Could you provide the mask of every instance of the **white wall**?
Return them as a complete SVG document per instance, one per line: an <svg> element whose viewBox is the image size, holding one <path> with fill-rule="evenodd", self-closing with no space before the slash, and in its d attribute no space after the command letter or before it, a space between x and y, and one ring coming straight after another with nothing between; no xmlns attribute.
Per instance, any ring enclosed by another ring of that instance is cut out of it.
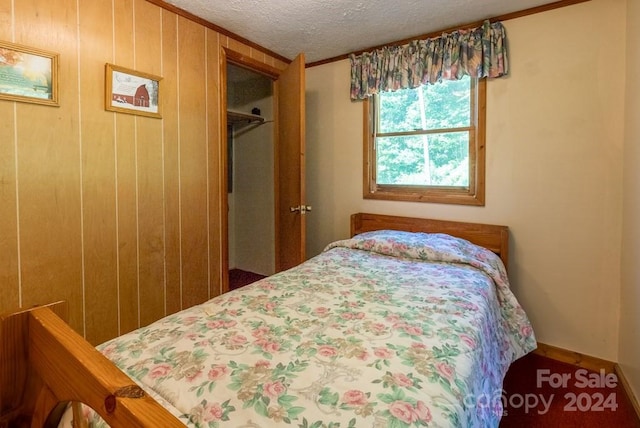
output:
<svg viewBox="0 0 640 428"><path fill-rule="evenodd" d="M640 151L640 83L636 77L640 74L640 39L636 30L640 25L640 3L636 0L628 0L627 5L627 50L626 55L627 63L625 129L624 164L622 247L622 276L620 330L619 362L627 379L633 388L636 397L640 397L640 313L638 309L640 305Z"/></svg>
<svg viewBox="0 0 640 428"><path fill-rule="evenodd" d="M235 125L234 130L233 157L233 192L229 194L230 209L229 213L230 249L229 259L230 267L266 275L275 274L274 177L273 110L272 80L257 74L255 79L229 83L229 98L228 103L231 109L250 114L253 107L258 107L266 120L264 124Z"/></svg>
<svg viewBox="0 0 640 428"><path fill-rule="evenodd" d="M510 77L489 81L487 96L487 148L486 207L473 207L420 203L362 200L362 104L349 101L349 64L346 60L307 69L307 171L308 201L315 209L308 218L308 256L316 254L330 241L349 236L349 214L360 211L509 225L511 233L510 274L514 291L531 318L539 341L610 360L617 360L618 340L622 190L622 149L623 143L625 24L626 0L593 0L588 2L504 22L510 43Z"/></svg>

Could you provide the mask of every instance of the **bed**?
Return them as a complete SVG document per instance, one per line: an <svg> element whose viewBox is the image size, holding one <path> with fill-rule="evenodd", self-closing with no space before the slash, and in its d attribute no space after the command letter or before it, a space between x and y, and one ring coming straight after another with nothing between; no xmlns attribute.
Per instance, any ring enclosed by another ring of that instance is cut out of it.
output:
<svg viewBox="0 0 640 428"><path fill-rule="evenodd" d="M27 368L26 390L39 391L36 403L1 402L4 414L29 418L38 426L54 408L60 414L65 401L78 400L96 410L95 414L74 406L75 414L68 410L65 418L79 421L84 413L92 426L135 426L252 427L328 427L497 426L502 413L502 381L511 362L536 348L536 341L527 316L509 289L506 267L508 259L508 227L360 213L351 216L351 238L332 243L319 255L298 266L170 316L93 349L76 336L47 307L24 312L9 325L28 325L27 330L12 334L13 340L30 349L28 361L13 365ZM9 396L0 389L0 399ZM74 343L64 343L70 336Z"/></svg>

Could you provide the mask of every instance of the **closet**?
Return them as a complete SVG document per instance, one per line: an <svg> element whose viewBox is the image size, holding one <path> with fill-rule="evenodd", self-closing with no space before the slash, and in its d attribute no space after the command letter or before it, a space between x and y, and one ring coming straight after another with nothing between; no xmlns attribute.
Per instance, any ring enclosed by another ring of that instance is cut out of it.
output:
<svg viewBox="0 0 640 428"><path fill-rule="evenodd" d="M229 272L238 270L266 276L275 273L274 144L274 107L273 80L261 74L227 63L227 116L228 218L228 248Z"/></svg>

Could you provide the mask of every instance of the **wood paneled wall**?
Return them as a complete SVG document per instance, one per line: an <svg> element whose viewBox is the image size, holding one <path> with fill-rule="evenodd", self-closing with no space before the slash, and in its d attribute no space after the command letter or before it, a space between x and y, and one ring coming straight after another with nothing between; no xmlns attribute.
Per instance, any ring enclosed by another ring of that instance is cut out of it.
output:
<svg viewBox="0 0 640 428"><path fill-rule="evenodd" d="M0 0L0 39L60 53L59 108L0 100L0 312L64 299L69 302L69 324L93 343L98 343L219 294L221 271L221 207L222 152L219 96L221 47L227 47L276 68L285 68L286 64L209 28L143 0ZM108 112L104 108L104 67L106 62L162 76L162 119Z"/></svg>

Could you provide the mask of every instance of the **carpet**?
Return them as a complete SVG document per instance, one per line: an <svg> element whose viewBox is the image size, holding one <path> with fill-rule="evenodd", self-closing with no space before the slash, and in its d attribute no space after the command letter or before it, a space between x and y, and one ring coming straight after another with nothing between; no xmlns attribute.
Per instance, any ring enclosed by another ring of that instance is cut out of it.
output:
<svg viewBox="0 0 640 428"><path fill-rule="evenodd" d="M266 276L258 274L252 272L246 271L239 269L231 269L229 272L229 289L232 290L239 288L259 280Z"/></svg>
<svg viewBox="0 0 640 428"><path fill-rule="evenodd" d="M591 371L534 354L530 354L513 363L506 376L503 387L503 400L505 412L500 424L500 428L516 427L521 428L536 427L553 428L589 428L620 427L631 428L640 427L640 422L624 389L615 374Z"/></svg>

